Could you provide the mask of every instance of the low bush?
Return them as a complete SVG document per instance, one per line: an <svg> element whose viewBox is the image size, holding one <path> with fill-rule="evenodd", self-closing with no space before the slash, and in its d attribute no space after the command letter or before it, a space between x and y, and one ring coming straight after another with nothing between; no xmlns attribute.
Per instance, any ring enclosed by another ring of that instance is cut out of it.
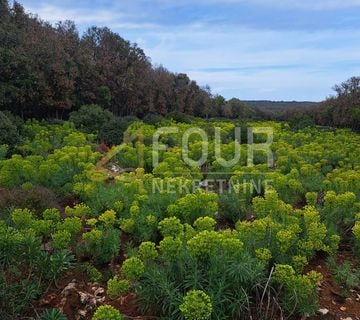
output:
<svg viewBox="0 0 360 320"><path fill-rule="evenodd" d="M46 310L42 312L42 313L38 319L39 320L67 320L66 316L61 312L57 309L46 309Z"/></svg>
<svg viewBox="0 0 360 320"><path fill-rule="evenodd" d="M92 320L123 320L123 317L120 312L113 307L109 305L106 305L98 307L92 318Z"/></svg>
<svg viewBox="0 0 360 320"><path fill-rule="evenodd" d="M107 294L111 299L115 299L119 297L124 294L128 293L130 290L131 286L128 280L124 279L119 279L118 276L115 276L107 281Z"/></svg>
<svg viewBox="0 0 360 320"><path fill-rule="evenodd" d="M206 320L210 319L212 311L212 305L210 297L207 294L200 290L192 290L186 294L183 299L183 303L178 307L186 320Z"/></svg>

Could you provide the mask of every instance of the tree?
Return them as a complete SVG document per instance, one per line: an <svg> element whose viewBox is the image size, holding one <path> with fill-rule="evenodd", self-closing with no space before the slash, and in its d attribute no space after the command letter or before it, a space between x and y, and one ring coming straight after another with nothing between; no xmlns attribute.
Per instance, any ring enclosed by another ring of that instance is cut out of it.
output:
<svg viewBox="0 0 360 320"><path fill-rule="evenodd" d="M175 74L160 66L153 66L143 50L136 45L124 39L118 34L107 28L91 27L80 37L73 21L60 22L54 26L26 12L22 6L16 1L10 9L7 1L0 0L0 110L8 110L24 118L67 118L71 111L77 110L80 106L97 104L110 111L116 116L134 115L141 118L150 113L165 115L174 111L202 117L218 116L217 106L208 88L201 88L184 73Z"/></svg>
<svg viewBox="0 0 360 320"><path fill-rule="evenodd" d="M129 122L124 119L120 118L115 118L105 123L101 129L99 133L99 139L100 141L109 145L118 145L122 143L124 133L129 125Z"/></svg>
<svg viewBox="0 0 360 320"><path fill-rule="evenodd" d="M98 134L104 126L104 125L108 123L112 120L114 120L113 114L107 110L102 109L99 105L90 104L92 105L85 105L81 107L78 111L75 111L70 114L70 120L74 123L76 127L86 133Z"/></svg>
<svg viewBox="0 0 360 320"><path fill-rule="evenodd" d="M6 144L7 145L11 148L19 142L19 134L16 127L4 113L0 111L0 145Z"/></svg>

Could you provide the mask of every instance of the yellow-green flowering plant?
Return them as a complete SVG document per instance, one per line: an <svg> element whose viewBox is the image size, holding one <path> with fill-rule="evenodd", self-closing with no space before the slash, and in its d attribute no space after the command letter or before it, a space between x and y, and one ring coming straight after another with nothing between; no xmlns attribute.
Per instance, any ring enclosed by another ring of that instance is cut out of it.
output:
<svg viewBox="0 0 360 320"><path fill-rule="evenodd" d="M212 305L210 297L204 292L200 290L192 290L185 295L182 304L178 307L186 320L208 320L211 318L212 310Z"/></svg>

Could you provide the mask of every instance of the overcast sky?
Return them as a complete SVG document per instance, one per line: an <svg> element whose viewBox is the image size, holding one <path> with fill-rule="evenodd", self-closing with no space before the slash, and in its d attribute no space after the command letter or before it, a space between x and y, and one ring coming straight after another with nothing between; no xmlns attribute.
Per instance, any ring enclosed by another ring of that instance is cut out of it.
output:
<svg viewBox="0 0 360 320"><path fill-rule="evenodd" d="M88 1L52 0L19 0L29 12L36 13L43 19L54 23L60 20L74 20L81 32L91 25L108 26L124 38L136 43L143 48L154 64L161 64L170 70L176 72L184 72L201 85L209 84L213 92L229 98L234 96L243 99L296 100L310 100L319 101L331 94L333 85L343 81L352 76L360 75L360 0L152 0Z"/></svg>

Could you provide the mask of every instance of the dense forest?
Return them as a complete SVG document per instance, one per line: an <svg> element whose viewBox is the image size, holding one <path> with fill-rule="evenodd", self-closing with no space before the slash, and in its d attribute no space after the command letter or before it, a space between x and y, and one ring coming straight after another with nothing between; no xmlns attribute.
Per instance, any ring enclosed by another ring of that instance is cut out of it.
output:
<svg viewBox="0 0 360 320"><path fill-rule="evenodd" d="M276 111L284 109L295 108L301 108L314 106L318 105L318 103L309 101L280 101L258 100L242 100L243 103L251 107L255 107L261 109L265 111Z"/></svg>
<svg viewBox="0 0 360 320"><path fill-rule="evenodd" d="M70 21L60 22L55 26L41 20L35 15L25 13L24 8L16 1L11 8L6 0L0 0L0 110L8 110L24 118L34 117L41 118L51 117L66 118L69 112L78 109L82 105L97 104L111 111L116 116L134 115L141 117L149 113L164 115L170 112L179 112L202 117L214 117L219 116L230 117L247 116L249 109L237 100L227 103L223 97L212 95L208 87L202 88L184 73L175 74L160 66L153 66L143 50L107 28L90 27L84 34L80 35L74 23ZM249 116L256 114L258 110L252 109Z"/></svg>
<svg viewBox="0 0 360 320"><path fill-rule="evenodd" d="M286 120L301 126L314 125L348 127L356 130L360 129L360 78L354 77L340 85L335 86L336 95L329 98L319 104L310 102L242 101L236 98L228 100L219 95L213 94L208 86L201 87L184 73L175 74L160 66L152 65L151 60L142 49L105 27L92 27L82 34L79 33L74 22L70 21L59 22L54 26L34 15L26 13L23 7L16 0L11 7L7 0L0 0L0 111L6 110L23 118L46 118L67 119L71 111L75 111L86 105L98 105L112 112L115 117L132 116L143 117L150 114L174 116L182 114L206 118L217 117L248 120Z"/></svg>
<svg viewBox="0 0 360 320"><path fill-rule="evenodd" d="M301 108L289 109L285 109L278 113L276 117L279 120L289 121L294 123L296 122L301 125L308 125L315 124L325 126L350 128L357 131L360 131L360 77L353 77L339 85L334 86L335 95L331 96L316 106L308 106Z"/></svg>

